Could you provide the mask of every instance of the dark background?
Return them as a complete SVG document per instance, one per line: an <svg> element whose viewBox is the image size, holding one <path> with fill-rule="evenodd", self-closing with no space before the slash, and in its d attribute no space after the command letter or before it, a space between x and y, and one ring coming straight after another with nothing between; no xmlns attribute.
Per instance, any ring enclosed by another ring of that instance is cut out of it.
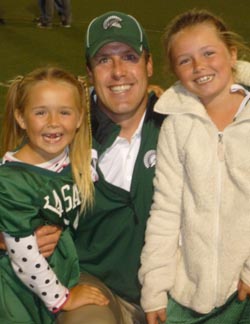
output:
<svg viewBox="0 0 250 324"><path fill-rule="evenodd" d="M17 75L26 73L39 66L54 62L76 74L85 74L84 51L84 37L87 26L91 19L109 10L118 10L134 15L144 27L148 35L154 62L154 75L150 81L165 88L171 84L172 78L164 73L164 64L161 37L169 20L179 13L192 8L206 8L221 16L232 30L242 35L247 43L250 41L250 11L249 0L206 0L176 0L172 1L162 0L90 0L72 0L72 9L73 17L72 28L68 29L60 27L56 13L54 19L54 27L50 29L38 29L33 19L39 15L38 3L34 0L0 0L0 18L5 19L6 25L0 25L0 85L0 124L1 122L1 112L4 106L4 99L6 92L6 88L3 84Z"/></svg>

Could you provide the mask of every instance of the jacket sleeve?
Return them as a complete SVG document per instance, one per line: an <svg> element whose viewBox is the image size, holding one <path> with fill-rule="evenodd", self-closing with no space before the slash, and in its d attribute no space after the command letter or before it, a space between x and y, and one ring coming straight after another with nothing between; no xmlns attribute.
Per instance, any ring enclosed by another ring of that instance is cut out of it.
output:
<svg viewBox="0 0 250 324"><path fill-rule="evenodd" d="M69 290L61 284L55 273L46 260L39 251L37 244L35 235L19 238L13 237L5 233L3 233L12 267L17 276L30 290L32 292L39 296L51 312L55 313L59 311L68 298Z"/></svg>
<svg viewBox="0 0 250 324"><path fill-rule="evenodd" d="M177 149L179 140L175 137L178 131L175 127L175 121L174 116L169 116L164 122L160 133L157 150L157 156L156 173L154 181L154 198L147 224L145 239L145 244L141 256L141 267L139 271L139 279L142 285L142 293L141 302L143 309L147 312L156 310L166 308L167 304L167 293L174 284L180 234L181 212L183 181L183 168L181 162L181 150Z"/></svg>

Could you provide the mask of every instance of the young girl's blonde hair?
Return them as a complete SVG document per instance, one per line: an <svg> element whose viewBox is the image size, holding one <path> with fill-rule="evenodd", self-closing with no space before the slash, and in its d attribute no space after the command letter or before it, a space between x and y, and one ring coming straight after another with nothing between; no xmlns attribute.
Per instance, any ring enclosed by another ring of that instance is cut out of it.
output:
<svg viewBox="0 0 250 324"><path fill-rule="evenodd" d="M67 83L75 88L75 94L79 113L83 116L81 125L77 131L73 140L69 148L70 159L73 177L79 189L81 197L81 208L82 212L88 206L92 204L93 198L93 184L91 178L91 138L90 115L90 108L89 91L86 79L77 77L70 73L58 67L44 67L35 70L23 77L19 76L11 82L8 90L4 118L3 118L2 141L2 153L13 150L27 141L26 132L20 127L15 118L15 111L18 110L19 114L23 115L33 86L42 81L62 82Z"/></svg>
<svg viewBox="0 0 250 324"><path fill-rule="evenodd" d="M206 23L214 26L219 36L229 50L234 47L238 52L238 56L241 60L246 58L243 56L249 56L249 48L244 42L241 36L236 33L229 30L222 18L221 18L206 10L202 9L201 10L195 9L191 9L173 18L167 26L164 33L163 38L163 45L165 52L166 68L172 70L171 47L171 42L174 35L186 28L192 27L201 24Z"/></svg>

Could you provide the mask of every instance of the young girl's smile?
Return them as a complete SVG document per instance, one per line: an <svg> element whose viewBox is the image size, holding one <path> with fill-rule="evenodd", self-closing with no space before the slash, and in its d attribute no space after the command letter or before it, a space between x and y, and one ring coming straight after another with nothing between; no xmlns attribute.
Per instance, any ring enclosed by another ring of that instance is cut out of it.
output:
<svg viewBox="0 0 250 324"><path fill-rule="evenodd" d="M80 114L74 88L69 84L61 82L56 82L42 81L33 86L30 96L23 115L16 113L16 117L19 124L26 131L28 139L28 143L16 153L16 157L29 163L33 162L36 164L52 159L60 154L73 140L76 130L80 125L82 116Z"/></svg>
<svg viewBox="0 0 250 324"><path fill-rule="evenodd" d="M208 23L203 23L186 28L172 37L171 44L171 58L174 71L177 77L188 90L194 93L200 98L204 105L211 103L219 95L229 95L230 90L230 86L234 83L232 70L237 58L237 50L233 48L229 50L225 44L220 38L214 26Z"/></svg>

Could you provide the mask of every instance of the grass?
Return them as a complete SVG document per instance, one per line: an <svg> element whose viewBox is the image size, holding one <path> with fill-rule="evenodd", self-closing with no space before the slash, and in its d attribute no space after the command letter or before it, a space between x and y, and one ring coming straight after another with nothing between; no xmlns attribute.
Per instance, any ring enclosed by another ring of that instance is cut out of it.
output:
<svg viewBox="0 0 250 324"><path fill-rule="evenodd" d="M39 66L54 63L63 67L76 74L85 74L84 49L84 37L87 26L91 19L109 10L118 10L132 14L141 22L147 32L154 60L154 75L151 82L158 84L165 88L173 81L170 76L164 75L161 39L164 29L169 20L179 13L191 8L206 8L223 17L232 30L242 35L248 43L249 39L249 0L236 1L232 0L177 0L173 1L159 0L150 1L132 0L111 0L107 1L97 0L72 0L73 23L70 29L59 27L59 22L56 16L54 20L55 24L54 28L47 30L37 28L33 19L39 15L38 1L30 0L1 0L0 9L0 18L5 18L6 24L0 26L0 84L1 84L17 75L24 74ZM0 112L3 110L6 88L0 86Z"/></svg>

